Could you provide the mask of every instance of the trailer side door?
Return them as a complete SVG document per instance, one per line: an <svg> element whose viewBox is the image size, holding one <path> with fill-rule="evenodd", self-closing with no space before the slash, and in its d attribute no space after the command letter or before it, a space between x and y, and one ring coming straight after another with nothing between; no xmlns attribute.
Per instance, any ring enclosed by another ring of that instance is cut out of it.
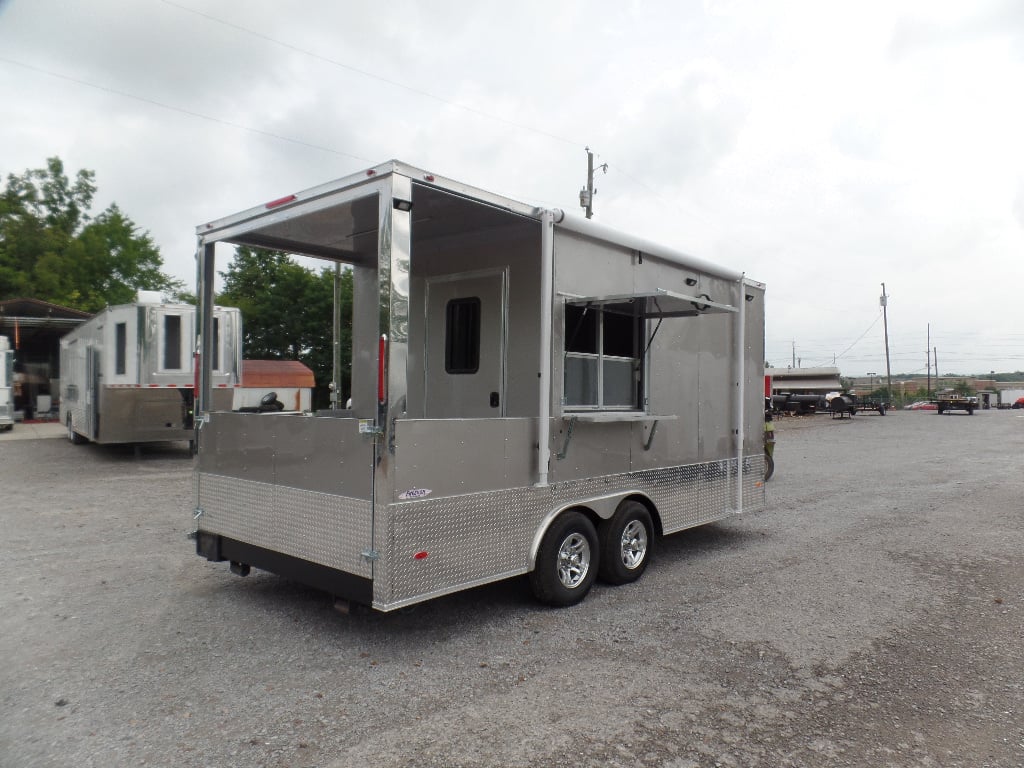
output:
<svg viewBox="0 0 1024 768"><path fill-rule="evenodd" d="M506 343L506 274L504 270L430 278L427 284L425 411L427 418L485 418L503 417Z"/></svg>

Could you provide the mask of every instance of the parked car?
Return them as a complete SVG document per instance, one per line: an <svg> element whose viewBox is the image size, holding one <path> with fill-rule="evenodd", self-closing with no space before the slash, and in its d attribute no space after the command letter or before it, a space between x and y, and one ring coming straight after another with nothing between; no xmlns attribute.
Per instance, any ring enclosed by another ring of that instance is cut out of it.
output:
<svg viewBox="0 0 1024 768"><path fill-rule="evenodd" d="M917 401L903 407L904 410L937 410L937 407L936 403L928 401Z"/></svg>
<svg viewBox="0 0 1024 768"><path fill-rule="evenodd" d="M1011 406L1012 409L1020 409L1024 408L1024 397L1020 397Z"/></svg>

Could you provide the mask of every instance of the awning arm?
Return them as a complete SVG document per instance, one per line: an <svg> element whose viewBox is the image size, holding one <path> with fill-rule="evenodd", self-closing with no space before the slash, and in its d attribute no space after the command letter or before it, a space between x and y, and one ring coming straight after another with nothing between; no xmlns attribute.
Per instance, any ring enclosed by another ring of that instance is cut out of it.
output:
<svg viewBox="0 0 1024 768"><path fill-rule="evenodd" d="M643 301L642 318L692 317L704 314L735 313L739 311L736 306L716 301L706 294L695 296L658 288L652 290L629 293L593 296L581 296L565 293L558 294L564 297L567 304L600 306L629 303Z"/></svg>

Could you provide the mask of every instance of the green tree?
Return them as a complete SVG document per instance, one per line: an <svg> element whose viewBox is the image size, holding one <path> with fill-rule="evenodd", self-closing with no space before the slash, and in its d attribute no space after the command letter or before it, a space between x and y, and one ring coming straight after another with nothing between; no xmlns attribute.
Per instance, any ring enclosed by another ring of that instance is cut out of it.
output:
<svg viewBox="0 0 1024 768"><path fill-rule="evenodd" d="M224 291L216 298L219 305L238 307L242 314L244 356L248 359L289 359L301 361L313 371L317 385L314 399L319 407L329 400L329 384L332 378L334 274L332 268L325 268L318 273L295 262L284 252L240 246L227 269L220 273L224 280ZM352 278L350 270L341 273L342 316L341 353L342 364L341 383L342 392L350 392Z"/></svg>
<svg viewBox="0 0 1024 768"><path fill-rule="evenodd" d="M954 390L963 395L970 396L976 395L976 390L966 381L968 380L962 378L954 383L953 388Z"/></svg>
<svg viewBox="0 0 1024 768"><path fill-rule="evenodd" d="M0 195L0 299L26 296L93 312L107 305L131 302L139 289L172 293L183 289L183 283L163 273L161 256L153 240L114 204L93 219L89 214L96 189L94 172L80 169L73 181L69 179L59 158L48 158L46 168L27 171L20 175L9 174Z"/></svg>

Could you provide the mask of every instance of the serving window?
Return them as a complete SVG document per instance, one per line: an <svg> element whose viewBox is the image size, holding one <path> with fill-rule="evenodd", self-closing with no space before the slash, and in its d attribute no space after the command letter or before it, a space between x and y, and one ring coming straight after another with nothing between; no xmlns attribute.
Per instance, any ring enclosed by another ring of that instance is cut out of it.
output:
<svg viewBox="0 0 1024 768"><path fill-rule="evenodd" d="M645 417L645 387L650 365L649 356L651 345L663 321L669 318L692 318L707 314L736 313L738 308L714 300L706 294L694 296L664 289L656 289L648 292L586 297L565 295L564 322L563 409L569 413L593 420L626 420Z"/></svg>
<svg viewBox="0 0 1024 768"><path fill-rule="evenodd" d="M643 321L635 301L616 304L569 304L565 305L564 405L569 409L638 410L642 408L644 375L643 354Z"/></svg>

